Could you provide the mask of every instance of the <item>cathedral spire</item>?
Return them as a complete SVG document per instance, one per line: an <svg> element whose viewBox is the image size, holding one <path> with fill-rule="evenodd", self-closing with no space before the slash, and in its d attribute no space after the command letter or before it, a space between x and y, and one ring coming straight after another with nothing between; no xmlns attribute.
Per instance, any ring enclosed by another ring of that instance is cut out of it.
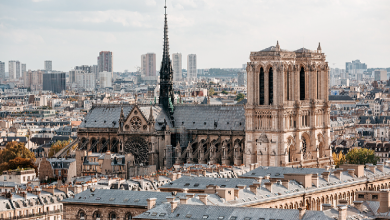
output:
<svg viewBox="0 0 390 220"><path fill-rule="evenodd" d="M164 110L171 116L173 115L174 92L173 91L173 71L169 53L169 45L168 30L167 15L166 11L167 7L166 4L166 0L165 0L165 4L164 9L165 9L164 20L164 38L163 53L160 72L160 89L159 104L162 105Z"/></svg>

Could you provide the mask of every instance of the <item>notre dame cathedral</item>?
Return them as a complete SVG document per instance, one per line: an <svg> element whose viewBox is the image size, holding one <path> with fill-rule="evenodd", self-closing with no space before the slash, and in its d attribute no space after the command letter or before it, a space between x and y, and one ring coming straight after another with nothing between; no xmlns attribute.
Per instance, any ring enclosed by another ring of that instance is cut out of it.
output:
<svg viewBox="0 0 390 220"><path fill-rule="evenodd" d="M173 164L190 163L207 163L233 165L249 165L255 163L266 166L322 167L333 163L330 143L328 89L329 79L326 58L319 44L317 50L310 50L303 48L294 51L282 50L278 44L257 52L251 52L247 68L247 105L211 105L207 104L185 105L174 103L173 74L169 51L167 16L165 12L163 55L160 72L160 87L159 104L151 105L94 105L78 129L78 152L92 151L97 153L108 152L131 155L126 163L130 166L139 165L156 165L157 169L168 168Z"/></svg>

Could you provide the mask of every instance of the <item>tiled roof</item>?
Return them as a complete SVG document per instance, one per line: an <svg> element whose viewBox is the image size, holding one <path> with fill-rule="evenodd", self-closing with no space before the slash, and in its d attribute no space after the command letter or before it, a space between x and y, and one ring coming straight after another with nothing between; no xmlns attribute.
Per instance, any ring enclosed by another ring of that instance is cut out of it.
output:
<svg viewBox="0 0 390 220"><path fill-rule="evenodd" d="M183 127L186 129L211 130L238 130L243 131L245 128L245 113L244 106L236 105L231 106L209 105L175 105L174 118L176 127Z"/></svg>
<svg viewBox="0 0 390 220"><path fill-rule="evenodd" d="M242 175L240 176L243 177L260 177L258 176L264 177L268 175L272 178L283 178L283 174L309 174L320 173L320 174L326 171L325 169L321 168L301 168L281 167L263 167L261 166L257 168Z"/></svg>

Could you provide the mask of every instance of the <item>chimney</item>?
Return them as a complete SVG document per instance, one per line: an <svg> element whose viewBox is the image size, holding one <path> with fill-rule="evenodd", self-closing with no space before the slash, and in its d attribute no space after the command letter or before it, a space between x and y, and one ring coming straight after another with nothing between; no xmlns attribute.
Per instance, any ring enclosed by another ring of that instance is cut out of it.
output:
<svg viewBox="0 0 390 220"><path fill-rule="evenodd" d="M360 211L362 211L362 207L363 201L353 201L354 205L354 207Z"/></svg>
<svg viewBox="0 0 390 220"><path fill-rule="evenodd" d="M287 188L288 191L289 189L289 180L283 180L285 179L281 180L283 186Z"/></svg>
<svg viewBox="0 0 390 220"><path fill-rule="evenodd" d="M312 184L314 184L317 188L319 185L319 181L318 174L316 173L314 174L312 174Z"/></svg>
<svg viewBox="0 0 390 220"><path fill-rule="evenodd" d="M255 168L255 164L250 164L250 170L254 170Z"/></svg>
<svg viewBox="0 0 390 220"><path fill-rule="evenodd" d="M234 191L234 198L239 198L239 193L241 189L237 188L235 188Z"/></svg>
<svg viewBox="0 0 390 220"><path fill-rule="evenodd" d="M202 174L205 178L206 176L207 171L206 170L202 170Z"/></svg>
<svg viewBox="0 0 390 220"><path fill-rule="evenodd" d="M299 213L299 220L302 220L304 215L305 215L306 208L304 207L300 207L299 209L298 207Z"/></svg>
<svg viewBox="0 0 390 220"><path fill-rule="evenodd" d="M332 205L330 204L322 204L322 211L326 211L327 210L332 209Z"/></svg>
<svg viewBox="0 0 390 220"><path fill-rule="evenodd" d="M379 171L380 170L382 172L384 172L384 164L382 163L377 163L377 167Z"/></svg>
<svg viewBox="0 0 390 220"><path fill-rule="evenodd" d="M188 192L188 188L183 188L182 191L183 193L187 193Z"/></svg>
<svg viewBox="0 0 390 220"><path fill-rule="evenodd" d="M341 180L342 174L342 170L336 170L332 173L340 180Z"/></svg>
<svg viewBox="0 0 390 220"><path fill-rule="evenodd" d="M199 194L199 196L198 194L199 198L201 201L202 202L206 205L207 205L207 199L208 195L206 194Z"/></svg>
<svg viewBox="0 0 390 220"><path fill-rule="evenodd" d="M371 165L368 165L369 168L371 172L373 172L375 175L375 165L369 164Z"/></svg>
<svg viewBox="0 0 390 220"><path fill-rule="evenodd" d="M325 166L325 170L328 171L330 170L330 166Z"/></svg>
<svg viewBox="0 0 390 220"><path fill-rule="evenodd" d="M168 203L169 201L169 203L173 201L174 201L175 197L171 196L167 197L166 198Z"/></svg>
<svg viewBox="0 0 390 220"><path fill-rule="evenodd" d="M177 172L177 179L181 178L182 175L180 171L178 174Z"/></svg>
<svg viewBox="0 0 390 220"><path fill-rule="evenodd" d="M257 186L255 185L250 185L249 187L251 192L255 194L256 196L257 194Z"/></svg>
<svg viewBox="0 0 390 220"><path fill-rule="evenodd" d="M267 175L263 178L269 180L271 178L269 177L271 176Z"/></svg>
<svg viewBox="0 0 390 220"><path fill-rule="evenodd" d="M338 209L339 213L338 216L338 220L346 220L347 218L347 206L343 205L338 205Z"/></svg>
<svg viewBox="0 0 390 220"><path fill-rule="evenodd" d="M155 198L148 198L147 201L147 209L149 210L153 208L155 206L156 202L157 199Z"/></svg>
<svg viewBox="0 0 390 220"><path fill-rule="evenodd" d="M193 198L194 198L194 194L186 194L186 196L188 199Z"/></svg>
<svg viewBox="0 0 390 220"><path fill-rule="evenodd" d="M244 188L245 190L246 185L238 184L240 185L237 185L238 188L243 190Z"/></svg>
<svg viewBox="0 0 390 220"><path fill-rule="evenodd" d="M272 183L270 182L266 182L265 184L265 188L271 192L272 194Z"/></svg>
<svg viewBox="0 0 390 220"><path fill-rule="evenodd" d="M176 208L178 204L178 201L172 201L170 202L171 206L171 213L173 213Z"/></svg>
<svg viewBox="0 0 390 220"><path fill-rule="evenodd" d="M337 167L335 165L331 165L331 167L333 170Z"/></svg>
<svg viewBox="0 0 390 220"><path fill-rule="evenodd" d="M255 163L255 169L259 167L259 163Z"/></svg>
<svg viewBox="0 0 390 220"><path fill-rule="evenodd" d="M264 177L260 176L256 178L255 178L257 182L261 183L263 178Z"/></svg>
<svg viewBox="0 0 390 220"><path fill-rule="evenodd" d="M347 169L348 173L351 177L355 177L355 173L354 175L355 171L355 169L348 169L348 171Z"/></svg>
<svg viewBox="0 0 390 220"><path fill-rule="evenodd" d="M380 202L379 206L378 213L384 213L389 212L389 199L390 195L389 190L385 189L383 189L380 191L379 198Z"/></svg>
<svg viewBox="0 0 390 220"><path fill-rule="evenodd" d="M329 179L330 171L326 171L322 173L323 180L324 178L325 180L325 181L329 182Z"/></svg>
<svg viewBox="0 0 390 220"><path fill-rule="evenodd" d="M188 198L186 197L180 197L180 204L187 204Z"/></svg>

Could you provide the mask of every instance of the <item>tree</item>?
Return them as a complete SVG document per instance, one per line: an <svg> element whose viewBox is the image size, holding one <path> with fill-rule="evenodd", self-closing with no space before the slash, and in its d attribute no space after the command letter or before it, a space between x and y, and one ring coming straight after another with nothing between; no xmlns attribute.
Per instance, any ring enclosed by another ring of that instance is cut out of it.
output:
<svg viewBox="0 0 390 220"><path fill-rule="evenodd" d="M372 84L372 85L374 88L378 88L378 82L377 81L373 81Z"/></svg>
<svg viewBox="0 0 390 220"><path fill-rule="evenodd" d="M210 88L208 92L209 97L210 96L214 95L215 92L214 88Z"/></svg>
<svg viewBox="0 0 390 220"><path fill-rule="evenodd" d="M340 151L339 154L336 154L334 151L332 155L333 157L333 158L336 168L340 167L338 166L344 164L346 161L345 155Z"/></svg>
<svg viewBox="0 0 390 220"><path fill-rule="evenodd" d="M6 148L1 153L0 157L1 161L0 160L1 163L5 162L9 162L9 161L19 157L32 160L34 163L36 159L34 153L25 147L24 143L14 141L12 142L7 143Z"/></svg>
<svg viewBox="0 0 390 220"><path fill-rule="evenodd" d="M48 153L49 158L54 156L55 154L68 145L71 141L71 139L67 141L63 140L65 141L62 141L58 140L57 142L53 143L49 151L49 155Z"/></svg>
<svg viewBox="0 0 390 220"><path fill-rule="evenodd" d="M224 95L228 94L228 92L224 90L223 89L222 94L226 94Z"/></svg>
<svg viewBox="0 0 390 220"><path fill-rule="evenodd" d="M379 157L375 156L375 152L373 150L365 148L359 148L361 149L354 148L347 153L346 157L347 163L352 164L364 164L369 163L376 164L379 159Z"/></svg>
<svg viewBox="0 0 390 220"><path fill-rule="evenodd" d="M237 102L239 102L245 98L245 95L241 93L239 93L236 97Z"/></svg>
<svg viewBox="0 0 390 220"><path fill-rule="evenodd" d="M16 158L9 161L10 162L5 162L1 164L0 165L0 173L1 173L5 170L25 169L31 168L35 169L36 174L37 172L37 167L31 159L22 158L20 157L16 157Z"/></svg>

